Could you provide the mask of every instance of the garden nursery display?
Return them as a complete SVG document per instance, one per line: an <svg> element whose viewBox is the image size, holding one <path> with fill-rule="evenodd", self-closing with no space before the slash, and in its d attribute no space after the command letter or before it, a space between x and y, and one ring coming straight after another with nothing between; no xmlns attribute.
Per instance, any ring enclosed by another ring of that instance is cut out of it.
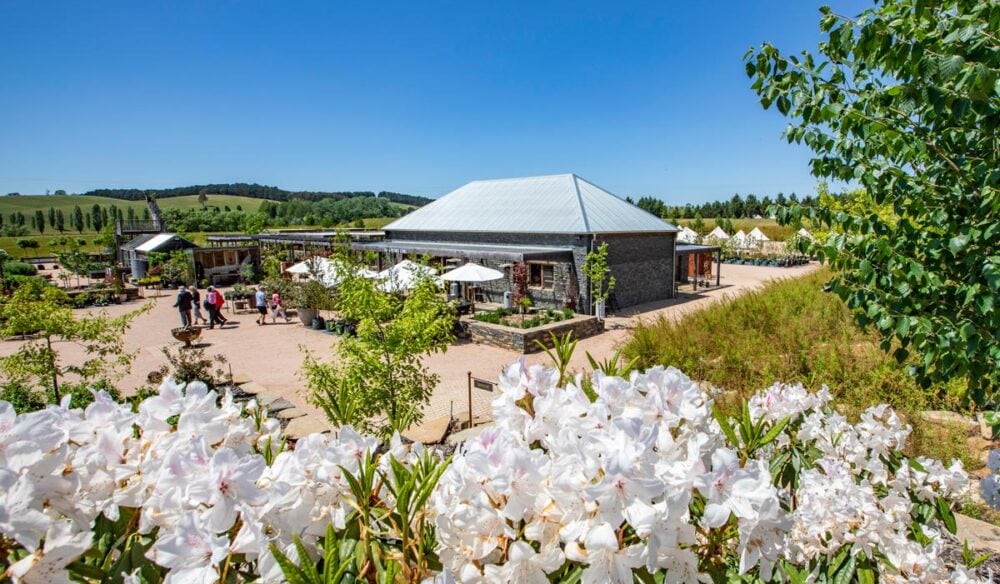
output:
<svg viewBox="0 0 1000 584"><path fill-rule="evenodd" d="M253 401L240 404L196 381L184 386L168 381L133 409L100 392L83 411L68 403L21 415L0 401L0 558L14 582L235 582L259 579L265 582L723 582L742 581L891 582L976 581L971 569L944 562L944 532L956 529L951 506L970 486L961 464L908 458L900 452L910 430L888 406L870 407L852 424L832 408L830 394L777 383L748 400L738 420L716 416L706 392L676 369L654 368L624 379L599 373L562 382L559 371L518 362L504 370L493 406L495 423L448 456L395 436L387 445L347 427L286 444L278 423Z"/></svg>

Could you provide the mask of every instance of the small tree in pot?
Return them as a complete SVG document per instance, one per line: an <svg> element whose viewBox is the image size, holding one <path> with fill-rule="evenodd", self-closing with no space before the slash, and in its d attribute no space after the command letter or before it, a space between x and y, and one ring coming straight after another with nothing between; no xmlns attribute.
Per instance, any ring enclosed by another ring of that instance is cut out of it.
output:
<svg viewBox="0 0 1000 584"><path fill-rule="evenodd" d="M616 283L614 276L609 276L608 255L607 243L603 241L597 249L588 253L582 267L583 272L590 282L591 300L595 308L595 313L599 319L603 319L605 315L605 304Z"/></svg>

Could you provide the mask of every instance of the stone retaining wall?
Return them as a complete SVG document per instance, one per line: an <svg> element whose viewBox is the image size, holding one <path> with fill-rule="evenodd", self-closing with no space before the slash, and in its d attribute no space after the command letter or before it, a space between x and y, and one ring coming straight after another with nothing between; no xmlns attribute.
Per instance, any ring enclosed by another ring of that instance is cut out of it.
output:
<svg viewBox="0 0 1000 584"><path fill-rule="evenodd" d="M540 341L548 347L553 346L550 333L561 337L571 330L575 339L585 338L603 332L605 325L594 316L577 315L571 319L547 324L529 329L522 329L501 325L476 321L471 319L467 320L468 330L472 341L499 347L525 354L540 351L535 341Z"/></svg>

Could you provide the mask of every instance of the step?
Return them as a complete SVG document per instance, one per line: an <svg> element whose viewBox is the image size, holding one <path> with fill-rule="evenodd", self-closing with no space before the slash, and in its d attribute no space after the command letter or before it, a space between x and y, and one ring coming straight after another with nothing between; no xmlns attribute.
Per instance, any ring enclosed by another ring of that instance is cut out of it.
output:
<svg viewBox="0 0 1000 584"><path fill-rule="evenodd" d="M306 412L294 407L289 408L281 410L276 413L275 417L282 420L290 420L301 417L306 415Z"/></svg>
<svg viewBox="0 0 1000 584"><path fill-rule="evenodd" d="M416 426L412 426L402 433L404 437L414 442L419 442L425 444L437 444L442 442L447 434L451 421L451 417L447 415L425 421Z"/></svg>

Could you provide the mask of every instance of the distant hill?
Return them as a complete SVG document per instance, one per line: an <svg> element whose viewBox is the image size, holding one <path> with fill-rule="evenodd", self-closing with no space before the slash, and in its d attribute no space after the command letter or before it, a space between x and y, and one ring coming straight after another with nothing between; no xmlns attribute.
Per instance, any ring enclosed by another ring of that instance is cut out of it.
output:
<svg viewBox="0 0 1000 584"><path fill-rule="evenodd" d="M291 191L272 186L242 183L196 185L166 189L100 189L89 191L83 195L134 201L143 201L146 194L154 194L158 200L186 196L196 196L203 192L209 195L228 195L278 201L298 200L313 201L323 199L331 199L338 200L356 197L370 197L375 196L395 202L413 206L422 206L433 200L425 197L383 191L376 194L370 191L349 192Z"/></svg>
<svg viewBox="0 0 1000 584"><path fill-rule="evenodd" d="M15 211L27 213L39 209L46 211L50 208L61 209L65 212L71 211L75 206L79 206L88 213L95 203L103 207L115 206L123 211L132 208L141 213L146 207L144 200L126 200L86 195L39 195L37 196L0 197L0 212L5 215ZM237 196L208 194L205 206L223 208L227 206L234 210L239 206L245 211L256 211L263 202L261 199ZM201 208L196 196L183 196L160 201L161 208Z"/></svg>

